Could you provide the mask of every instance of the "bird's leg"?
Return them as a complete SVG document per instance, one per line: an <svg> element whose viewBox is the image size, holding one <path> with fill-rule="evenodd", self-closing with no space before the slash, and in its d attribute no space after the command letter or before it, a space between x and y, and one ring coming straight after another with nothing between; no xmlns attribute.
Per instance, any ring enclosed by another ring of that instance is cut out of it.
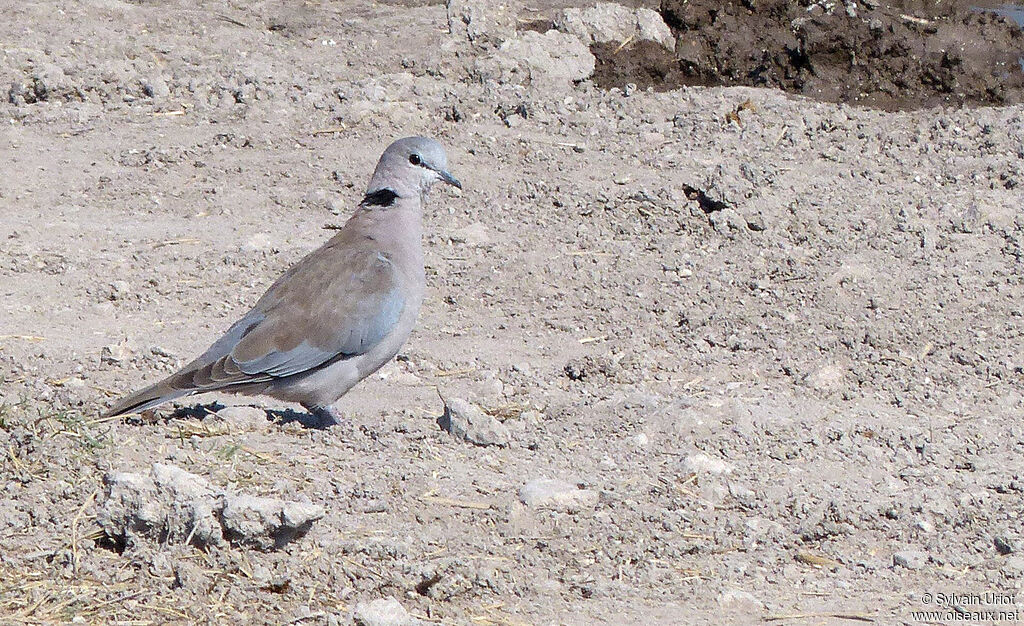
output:
<svg viewBox="0 0 1024 626"><path fill-rule="evenodd" d="M307 410L316 420L316 427L323 428L341 424L343 420L343 416L339 410L332 405L326 407L316 406L304 406Z"/></svg>

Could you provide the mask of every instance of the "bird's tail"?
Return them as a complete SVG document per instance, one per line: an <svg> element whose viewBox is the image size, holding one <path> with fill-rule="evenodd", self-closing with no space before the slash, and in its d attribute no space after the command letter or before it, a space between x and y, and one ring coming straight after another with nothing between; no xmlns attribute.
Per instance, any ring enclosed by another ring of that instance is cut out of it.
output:
<svg viewBox="0 0 1024 626"><path fill-rule="evenodd" d="M190 389L183 389L173 385L172 380L176 377L172 376L121 399L104 414L106 418L131 413L138 413L174 399L194 393L200 390Z"/></svg>

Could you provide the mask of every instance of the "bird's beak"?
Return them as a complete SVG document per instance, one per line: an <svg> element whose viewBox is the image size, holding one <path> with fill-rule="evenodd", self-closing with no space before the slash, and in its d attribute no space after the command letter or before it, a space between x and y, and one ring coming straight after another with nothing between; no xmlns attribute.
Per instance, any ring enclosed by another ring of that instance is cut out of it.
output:
<svg viewBox="0 0 1024 626"><path fill-rule="evenodd" d="M438 173L442 181L461 189L463 188L461 182L456 178L452 174L445 170L439 170Z"/></svg>

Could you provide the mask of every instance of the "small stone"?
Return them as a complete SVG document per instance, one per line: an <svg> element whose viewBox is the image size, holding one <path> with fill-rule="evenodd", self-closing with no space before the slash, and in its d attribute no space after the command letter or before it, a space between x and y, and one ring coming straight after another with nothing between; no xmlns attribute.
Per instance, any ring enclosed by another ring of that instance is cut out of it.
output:
<svg viewBox="0 0 1024 626"><path fill-rule="evenodd" d="M410 615L394 597L390 596L386 598L377 599L370 602L361 602L356 605L352 615L356 626L416 626L422 622Z"/></svg>
<svg viewBox="0 0 1024 626"><path fill-rule="evenodd" d="M62 68L53 64L44 63L39 66L33 74L33 90L35 95L38 100L44 101L59 95L70 89L70 81Z"/></svg>
<svg viewBox="0 0 1024 626"><path fill-rule="evenodd" d="M520 491L519 495L522 502L531 508L565 510L569 512L595 508L599 500L599 494L595 491L587 489L581 489L576 486L565 481L554 479L540 478L528 482Z"/></svg>
<svg viewBox="0 0 1024 626"><path fill-rule="evenodd" d="M1013 555L1003 559L1002 566L1002 572L1007 578L1014 579L1019 579L1024 578L1024 556Z"/></svg>
<svg viewBox="0 0 1024 626"><path fill-rule="evenodd" d="M230 494L225 497L225 504L220 516L225 538L237 544L251 546L261 550L279 549L292 540L305 534L314 522L324 516L323 507L311 503L295 502L286 502L279 499Z"/></svg>
<svg viewBox="0 0 1024 626"><path fill-rule="evenodd" d="M115 344L104 346L101 350L100 359L102 363L106 364L121 365L130 359L132 352L128 345L123 344Z"/></svg>
<svg viewBox="0 0 1024 626"><path fill-rule="evenodd" d="M111 299L116 300L122 299L131 292L130 284L126 281L122 280L118 280L111 283Z"/></svg>
<svg viewBox="0 0 1024 626"><path fill-rule="evenodd" d="M706 454L698 453L687 457L684 461L683 465L685 470L692 473L706 473L718 475L727 474L731 473L735 469L732 465L725 461L720 459L714 458Z"/></svg>
<svg viewBox="0 0 1024 626"><path fill-rule="evenodd" d="M807 384L817 391L825 393L832 393L842 390L846 385L845 381L846 375L845 370L833 364L825 364L813 371L807 378Z"/></svg>
<svg viewBox="0 0 1024 626"><path fill-rule="evenodd" d="M460 243L472 246L485 246L491 244L491 238L487 228L483 223L475 222L456 230L449 236L453 243Z"/></svg>
<svg viewBox="0 0 1024 626"><path fill-rule="evenodd" d="M743 590L732 589L722 592L718 597L718 603L721 608L733 611L759 611L764 608L764 604L760 601L751 593Z"/></svg>
<svg viewBox="0 0 1024 626"><path fill-rule="evenodd" d="M241 251L248 253L256 252L275 251L275 246L274 241L270 235L266 233L254 233L241 247Z"/></svg>
<svg viewBox="0 0 1024 626"><path fill-rule="evenodd" d="M257 407L249 406L228 406L207 417L204 421L209 420L216 422L221 422L239 431L264 431L268 429L269 425L265 411Z"/></svg>
<svg viewBox="0 0 1024 626"><path fill-rule="evenodd" d="M495 418L485 413L478 407L464 400L455 398L445 401L444 414L436 421L441 428L455 437L476 445L507 447L511 438L507 427Z"/></svg>
<svg viewBox="0 0 1024 626"><path fill-rule="evenodd" d="M893 556L893 561L894 565L913 570L917 570L923 568L926 564L928 560L928 556L925 552L909 550L895 553Z"/></svg>
<svg viewBox="0 0 1024 626"><path fill-rule="evenodd" d="M177 358L177 355L172 351L163 347L158 345L150 346L150 351L154 356L166 358L171 359Z"/></svg>
<svg viewBox="0 0 1024 626"><path fill-rule="evenodd" d="M1007 555L1017 551L1017 541L1013 538L1006 535L999 535L993 538L993 544L997 551L1002 555Z"/></svg>
<svg viewBox="0 0 1024 626"><path fill-rule="evenodd" d="M305 194L302 201L304 206L309 209L316 211L326 211L334 215L339 215L343 213L345 208L336 196L322 189L313 189Z"/></svg>
<svg viewBox="0 0 1024 626"><path fill-rule="evenodd" d="M147 96L154 99L160 99L165 98L170 94L170 90L166 82L160 76L155 76L142 81L143 92Z"/></svg>

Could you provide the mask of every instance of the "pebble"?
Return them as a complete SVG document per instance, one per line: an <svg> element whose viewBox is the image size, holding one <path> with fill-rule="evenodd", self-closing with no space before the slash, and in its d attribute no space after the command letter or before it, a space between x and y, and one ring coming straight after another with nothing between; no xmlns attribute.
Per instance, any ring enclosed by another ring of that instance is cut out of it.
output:
<svg viewBox="0 0 1024 626"><path fill-rule="evenodd" d="M734 470L734 466L723 460L715 458L703 453L698 453L687 457L684 461L684 467L686 471L693 473L706 473L718 475L729 474Z"/></svg>
<svg viewBox="0 0 1024 626"><path fill-rule="evenodd" d="M132 353L131 349L126 344L113 344L102 347L100 357L101 363L107 364L120 365L127 361L131 357Z"/></svg>
<svg viewBox="0 0 1024 626"><path fill-rule="evenodd" d="M993 538L994 548L1002 555L1007 555L1018 551L1017 542L1015 538L1005 535L998 535Z"/></svg>
<svg viewBox="0 0 1024 626"><path fill-rule="evenodd" d="M532 480L522 487L519 494L521 501L530 508L539 509L552 509L570 511L576 511L593 508L598 504L599 494L595 491L587 489L581 489L574 485L562 480L554 479L540 478Z"/></svg>
<svg viewBox="0 0 1024 626"><path fill-rule="evenodd" d="M377 599L369 602L361 602L356 605L352 615L356 626L412 626L422 624L422 621L415 618L407 612L404 608L392 595L386 598Z"/></svg>
<svg viewBox="0 0 1024 626"><path fill-rule="evenodd" d="M508 447L511 438L508 428L494 417L486 414L479 407L461 399L455 398L445 401L445 412L437 421L438 425L444 430L457 438L479 446L493 446Z"/></svg>
<svg viewBox="0 0 1024 626"><path fill-rule="evenodd" d="M270 235L266 233L254 233L241 247L241 251L247 253L268 251L272 251L276 248L274 241Z"/></svg>
<svg viewBox="0 0 1024 626"><path fill-rule="evenodd" d="M893 561L894 565L913 570L917 570L923 568L926 564L928 560L928 555L921 551L908 550L895 553L893 556Z"/></svg>
<svg viewBox="0 0 1024 626"><path fill-rule="evenodd" d="M747 611L761 610L765 605L752 594L746 591L733 589L724 591L718 596L718 605L724 609Z"/></svg>
<svg viewBox="0 0 1024 626"><path fill-rule="evenodd" d="M229 426L234 430L245 431L267 431L270 424L263 409L251 406L229 406L217 411L214 415L207 417L204 421L208 420L216 422L221 422Z"/></svg>
<svg viewBox="0 0 1024 626"><path fill-rule="evenodd" d="M1011 555L1002 561L1002 572L1007 578L1014 579L1024 578L1024 556Z"/></svg>
<svg viewBox="0 0 1024 626"><path fill-rule="evenodd" d="M492 240L487 226L480 222L473 222L473 223L457 229L452 232L449 237L453 243L462 244L475 247L487 246L491 244Z"/></svg>
<svg viewBox="0 0 1024 626"><path fill-rule="evenodd" d="M170 94L170 90L166 82L160 76L154 76L142 81L142 86L144 94L150 98L159 99L165 98Z"/></svg>
<svg viewBox="0 0 1024 626"><path fill-rule="evenodd" d="M312 210L319 211L326 211L334 215L340 215L345 212L346 208L339 198L323 189L313 189L306 193L302 200L304 206Z"/></svg>

